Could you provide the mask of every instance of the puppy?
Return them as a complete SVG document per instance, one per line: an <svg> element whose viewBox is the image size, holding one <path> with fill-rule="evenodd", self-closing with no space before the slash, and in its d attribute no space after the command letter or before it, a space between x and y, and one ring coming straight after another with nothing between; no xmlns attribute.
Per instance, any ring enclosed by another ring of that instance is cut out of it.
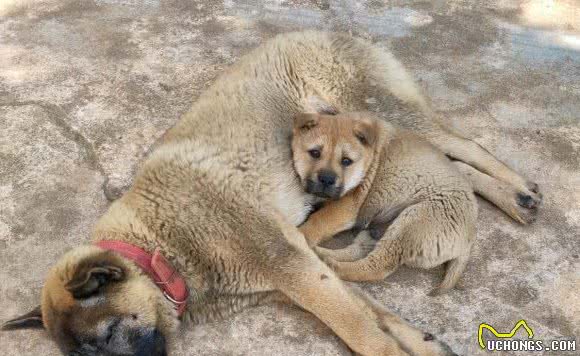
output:
<svg viewBox="0 0 580 356"><path fill-rule="evenodd" d="M475 236L475 224L478 210L472 187L445 155L425 140L410 132L373 118L372 113L350 113L335 116L312 114L299 115L295 119L292 144L294 166L307 192L327 198L335 199L313 214L300 229L312 247L341 231L351 228L370 229L372 237L380 239L375 249L365 258L358 260L369 242L369 234L361 234L353 245L341 250L317 248L318 254L324 258L343 280L366 281L383 279L403 264L414 267L431 268L449 262L444 281L432 294L443 293L454 287L466 265Z"/></svg>

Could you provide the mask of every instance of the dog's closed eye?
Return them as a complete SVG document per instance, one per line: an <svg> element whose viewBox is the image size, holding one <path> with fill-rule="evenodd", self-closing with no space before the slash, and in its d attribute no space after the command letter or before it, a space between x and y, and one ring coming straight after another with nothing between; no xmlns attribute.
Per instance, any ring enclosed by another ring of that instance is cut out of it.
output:
<svg viewBox="0 0 580 356"><path fill-rule="evenodd" d="M120 323L120 320L118 319L109 324L109 325L107 328L105 335L105 343L108 344L110 343L114 336Z"/></svg>

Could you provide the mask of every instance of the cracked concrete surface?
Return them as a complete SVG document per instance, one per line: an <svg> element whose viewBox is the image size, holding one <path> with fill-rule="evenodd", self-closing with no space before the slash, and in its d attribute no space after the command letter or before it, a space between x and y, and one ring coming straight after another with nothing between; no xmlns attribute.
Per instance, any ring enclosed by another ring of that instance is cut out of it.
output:
<svg viewBox="0 0 580 356"><path fill-rule="evenodd" d="M276 33L309 28L349 31L387 46L413 71L447 121L472 137L517 170L542 186L545 202L535 225L520 227L482 200L477 242L461 289L436 299L425 296L443 272L402 269L383 282L364 286L365 290L410 321L444 339L461 355L483 354L477 343L477 327L484 321L504 332L521 319L526 320L538 339L580 338L580 5L576 0L410 1L328 1L324 0L254 1L168 1L146 0L43 1L5 0L0 3L0 304L0 322L36 306L45 273L54 260L69 248L87 241L92 224L130 183L133 172L153 142L183 114L198 94L229 64ZM325 326L306 313L293 308L268 306L248 310L227 320L184 330L182 341L176 347L175 355L349 355L349 351ZM0 333L0 351L7 355L57 355L57 350L40 331Z"/></svg>

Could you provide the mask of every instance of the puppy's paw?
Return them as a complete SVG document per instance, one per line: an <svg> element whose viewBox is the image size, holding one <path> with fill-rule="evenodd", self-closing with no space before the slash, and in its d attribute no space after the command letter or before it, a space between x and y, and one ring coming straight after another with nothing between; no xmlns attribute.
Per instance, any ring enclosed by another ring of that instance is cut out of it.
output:
<svg viewBox="0 0 580 356"><path fill-rule="evenodd" d="M359 249L363 257L367 255L372 251L373 251L378 241L373 238L371 232L367 230L362 230L353 241L352 245Z"/></svg>
<svg viewBox="0 0 580 356"><path fill-rule="evenodd" d="M358 248L360 251L360 258L364 258L366 256L374 250L376 245L376 241L372 241L374 242L362 242L358 244Z"/></svg>

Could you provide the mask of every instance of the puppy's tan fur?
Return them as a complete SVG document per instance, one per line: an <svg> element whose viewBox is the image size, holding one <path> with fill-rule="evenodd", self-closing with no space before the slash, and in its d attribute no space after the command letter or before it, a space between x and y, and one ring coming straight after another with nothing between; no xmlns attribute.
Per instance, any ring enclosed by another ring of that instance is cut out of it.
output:
<svg viewBox="0 0 580 356"><path fill-rule="evenodd" d="M306 172L314 171L319 167L329 168L341 178L337 180L352 188L343 191L344 198L329 203L313 214L300 228L310 245L314 246L340 232L354 226L363 229L370 229L381 238L376 248L361 260L364 244L373 242L367 233L358 237L355 244L341 250L331 250L318 247L317 251L342 279L353 281L366 281L383 279L401 264L424 268L432 268L445 262L449 264L445 279L437 290L437 294L453 288L465 267L475 235L475 224L477 216L477 204L470 185L463 176L444 154L419 136L374 118L371 113L349 113L335 116L312 114L298 116L295 121L292 143L294 163L303 182L309 178ZM321 153L312 158L308 153L314 147Z"/></svg>
<svg viewBox="0 0 580 356"><path fill-rule="evenodd" d="M110 207L98 223L92 236L94 241L109 239L126 241L150 251L157 248L186 279L191 292L186 319L200 322L229 314L245 307L273 300L290 301L309 311L325 323L352 349L361 355L450 355L445 346L420 332L357 291L345 286L332 270L311 250L296 226L305 220L317 198L305 193L293 168L290 144L293 118L300 112L322 110L331 106L341 111L365 110L368 97L376 97L384 111L401 108L401 119L412 129L424 134L445 152L472 165L484 176L509 188L513 194L498 196L515 218L529 215L528 210L518 208L516 193L532 195L526 181L472 142L455 135L431 117L427 102L403 68L389 53L361 40L342 35L312 32L282 35L266 43L243 58L214 83L166 135L138 172L131 189ZM177 322L176 314L159 289L129 261L94 247L79 247L66 254L50 272L42 294L42 322L65 352L75 349L134 353L137 346L126 337L136 330L140 333L158 331L169 338ZM7 328L29 326L41 316L33 313L8 323ZM111 321L119 323L111 335ZM111 344L102 341L111 336Z"/></svg>

